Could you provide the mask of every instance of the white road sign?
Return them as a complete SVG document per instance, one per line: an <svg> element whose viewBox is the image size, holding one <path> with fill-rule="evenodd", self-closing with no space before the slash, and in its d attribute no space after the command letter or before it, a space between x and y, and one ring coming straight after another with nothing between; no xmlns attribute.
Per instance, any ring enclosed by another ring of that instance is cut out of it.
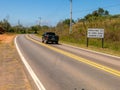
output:
<svg viewBox="0 0 120 90"><path fill-rule="evenodd" d="M87 33L87 37L90 38L104 38L104 29L94 28L89 28Z"/></svg>

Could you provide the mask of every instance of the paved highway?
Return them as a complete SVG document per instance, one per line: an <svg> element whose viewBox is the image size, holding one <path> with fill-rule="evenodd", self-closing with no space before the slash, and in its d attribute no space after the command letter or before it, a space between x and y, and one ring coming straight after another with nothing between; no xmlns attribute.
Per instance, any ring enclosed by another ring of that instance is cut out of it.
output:
<svg viewBox="0 0 120 90"><path fill-rule="evenodd" d="M60 44L59 45L55 44L43 44L41 43L41 39L36 37L37 36L29 35L19 35L16 39L16 43L18 47L24 58L30 66L41 83L43 85L40 85L41 89L40 88L37 90L80 90L84 89L85 90L120 90L120 58L112 56L94 52L86 50L79 48L73 47L68 45ZM37 78L35 77L33 75L33 78ZM38 80L33 80L36 81Z"/></svg>

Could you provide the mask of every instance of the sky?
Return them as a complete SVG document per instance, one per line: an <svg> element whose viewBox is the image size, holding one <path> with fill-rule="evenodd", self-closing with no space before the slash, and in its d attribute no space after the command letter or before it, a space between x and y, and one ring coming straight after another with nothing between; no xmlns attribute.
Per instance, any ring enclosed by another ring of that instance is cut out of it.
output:
<svg viewBox="0 0 120 90"><path fill-rule="evenodd" d="M0 0L0 21L6 18L12 25L17 25L19 21L22 25L26 26L37 25L39 24L44 25L54 26L59 22L63 20L68 19L70 16L70 0ZM120 0L73 0L72 6L73 18L75 20L82 18L86 15L99 8L104 8L104 9L109 11L112 15L116 14L120 14Z"/></svg>

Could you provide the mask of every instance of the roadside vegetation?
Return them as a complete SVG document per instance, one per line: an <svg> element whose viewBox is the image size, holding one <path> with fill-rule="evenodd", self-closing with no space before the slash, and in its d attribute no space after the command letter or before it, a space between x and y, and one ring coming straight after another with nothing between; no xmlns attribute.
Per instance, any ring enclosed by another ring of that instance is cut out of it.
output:
<svg viewBox="0 0 120 90"><path fill-rule="evenodd" d="M40 36L44 33L42 32L51 31L57 33L60 37L60 41L66 43L67 43L78 46L82 47L87 48L86 46L86 41L87 29L90 28L103 28L105 31L104 44L104 48L101 48L101 39L89 39L89 46L88 48L93 49L99 51L106 52L112 54L119 55L120 57L120 14L116 15L112 15L108 12L110 11L105 10L102 8L98 8L98 10L96 10L87 15L83 18L79 18L78 20L72 20L73 24L72 27L72 31L70 34L69 31L70 19L66 19L57 23L57 25L53 27L44 25L44 26L39 25L35 25L30 27L24 27L22 24L18 23L19 24L15 26L11 26L7 19L0 21L0 26L3 30L3 33L9 32L10 33L17 33L21 34L28 33L32 34L34 33ZM1 28L0 30L2 31Z"/></svg>
<svg viewBox="0 0 120 90"><path fill-rule="evenodd" d="M66 43L78 46L85 48L87 48L86 46L87 29L90 28L103 28L105 31L104 44L104 48L101 48L102 41L100 40L102 39L89 39L89 46L88 48L94 50L100 51L103 52L120 56L120 15L110 15L108 11L103 9L104 8L99 8L99 9L94 11L90 14L87 15L83 18L76 20L78 21L71 20L73 21L72 32L73 33L69 34L69 30L70 20L68 19L66 19L60 22L55 26L57 27L53 27L45 30L40 30L40 34L41 34L45 31L53 31L57 33L60 37L60 41Z"/></svg>

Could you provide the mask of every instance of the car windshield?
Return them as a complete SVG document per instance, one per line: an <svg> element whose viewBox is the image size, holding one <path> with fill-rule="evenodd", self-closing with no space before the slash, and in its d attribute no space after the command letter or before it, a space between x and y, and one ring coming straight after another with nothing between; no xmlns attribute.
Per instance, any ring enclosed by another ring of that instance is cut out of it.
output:
<svg viewBox="0 0 120 90"><path fill-rule="evenodd" d="M55 35L55 33L49 32L45 34L49 35Z"/></svg>

